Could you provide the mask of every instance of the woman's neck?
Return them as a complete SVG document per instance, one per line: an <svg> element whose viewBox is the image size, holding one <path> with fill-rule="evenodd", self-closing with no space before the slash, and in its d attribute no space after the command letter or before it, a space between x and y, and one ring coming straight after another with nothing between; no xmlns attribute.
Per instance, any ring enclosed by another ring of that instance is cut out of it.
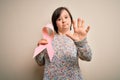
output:
<svg viewBox="0 0 120 80"><path fill-rule="evenodd" d="M69 30L67 31L58 31L58 34L61 35L67 35L65 34L70 32L70 30Z"/></svg>

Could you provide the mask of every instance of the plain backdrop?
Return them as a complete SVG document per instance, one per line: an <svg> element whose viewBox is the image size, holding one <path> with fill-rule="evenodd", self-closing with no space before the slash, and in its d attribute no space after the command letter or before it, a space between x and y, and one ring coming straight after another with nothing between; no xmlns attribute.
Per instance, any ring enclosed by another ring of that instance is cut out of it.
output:
<svg viewBox="0 0 120 80"><path fill-rule="evenodd" d="M43 68L45 67L39 67L36 63L34 59L32 58L34 50L38 41L42 38L41 30L44 25L51 22L51 16L54 10L59 7L63 6L67 7L70 11L74 19L76 19L79 17L85 20L85 24L91 26L91 29L87 37L89 45L90 45L93 53L92 60L91 62L87 62L85 61L79 60L81 70L85 80L120 80L120 63L119 59L120 55L120 6L120 0L0 0L0 80L42 80L43 74Z"/></svg>

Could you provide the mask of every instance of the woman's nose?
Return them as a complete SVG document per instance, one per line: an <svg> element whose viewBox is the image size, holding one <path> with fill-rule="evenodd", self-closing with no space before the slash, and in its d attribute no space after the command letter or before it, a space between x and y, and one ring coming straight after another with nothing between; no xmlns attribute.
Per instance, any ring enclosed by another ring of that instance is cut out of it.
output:
<svg viewBox="0 0 120 80"><path fill-rule="evenodd" d="M66 20L64 19L63 18L62 23L65 23Z"/></svg>

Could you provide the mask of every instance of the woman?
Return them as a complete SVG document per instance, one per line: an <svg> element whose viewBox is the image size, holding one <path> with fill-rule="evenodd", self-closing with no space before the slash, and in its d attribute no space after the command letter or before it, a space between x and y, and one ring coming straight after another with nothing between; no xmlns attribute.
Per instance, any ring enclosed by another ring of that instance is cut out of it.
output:
<svg viewBox="0 0 120 80"><path fill-rule="evenodd" d="M90 28L89 25L85 30L84 25L84 20L81 20L79 17L76 24L76 21L73 21L72 16L68 9L65 7L58 7L54 12L52 16L52 22L54 29L56 33L52 42L52 46L54 50L54 55L51 62L50 63L46 48L45 50L44 50L39 54L35 57L36 62L40 65L45 64L44 75L44 80L83 80L80 70L78 62L78 58L82 59L83 60L90 61L92 55L91 50L88 44L87 45L86 37L88 32ZM44 45L48 43L46 39L42 39L37 43L43 45ZM71 31L72 24L73 26L74 31L73 35L70 31ZM43 56L45 57L41 59L42 54L46 54Z"/></svg>

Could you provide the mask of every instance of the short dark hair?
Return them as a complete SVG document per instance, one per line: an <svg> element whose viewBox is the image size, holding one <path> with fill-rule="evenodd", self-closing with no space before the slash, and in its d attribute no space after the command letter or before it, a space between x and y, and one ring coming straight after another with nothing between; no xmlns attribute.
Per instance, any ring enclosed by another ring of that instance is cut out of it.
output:
<svg viewBox="0 0 120 80"><path fill-rule="evenodd" d="M66 10L68 13L71 19L71 22L70 31L71 29L73 19L71 14L69 10L65 7L60 7L58 8L53 12L52 17L52 22L54 29L56 32L57 34L58 32L58 28L56 22L56 21L59 17L61 14L62 10Z"/></svg>

